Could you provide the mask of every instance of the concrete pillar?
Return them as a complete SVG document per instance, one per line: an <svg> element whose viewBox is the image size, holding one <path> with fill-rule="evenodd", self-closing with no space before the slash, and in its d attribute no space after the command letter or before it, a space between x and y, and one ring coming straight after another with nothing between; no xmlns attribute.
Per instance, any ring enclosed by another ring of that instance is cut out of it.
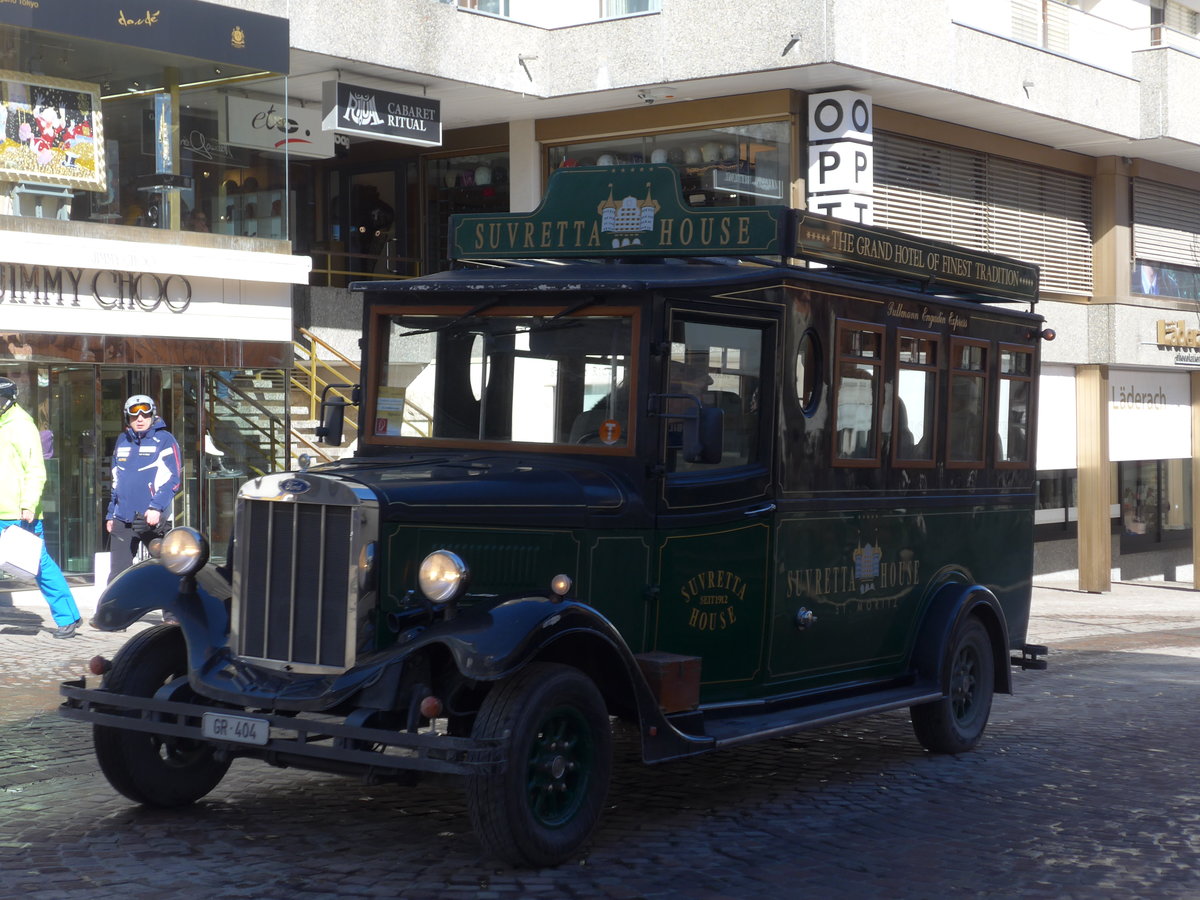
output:
<svg viewBox="0 0 1200 900"><path fill-rule="evenodd" d="M1111 589L1112 548L1111 539L1111 490L1108 427L1109 366L1088 364L1076 366L1078 501L1078 548L1079 590L1102 593Z"/></svg>
<svg viewBox="0 0 1200 900"><path fill-rule="evenodd" d="M1191 471L1191 510L1193 574L1193 584L1195 589L1200 589L1200 372L1192 371L1190 376L1191 430L1192 456L1190 461Z"/></svg>
<svg viewBox="0 0 1200 900"><path fill-rule="evenodd" d="M530 212L536 209L542 197L542 154L541 145L535 138L535 120L528 119L509 122L509 176L510 212Z"/></svg>
<svg viewBox="0 0 1200 900"><path fill-rule="evenodd" d="M1105 157L1097 160L1093 184L1093 303L1124 303L1130 300L1130 261L1132 257L1132 215L1130 191L1130 164L1126 159L1118 157Z"/></svg>

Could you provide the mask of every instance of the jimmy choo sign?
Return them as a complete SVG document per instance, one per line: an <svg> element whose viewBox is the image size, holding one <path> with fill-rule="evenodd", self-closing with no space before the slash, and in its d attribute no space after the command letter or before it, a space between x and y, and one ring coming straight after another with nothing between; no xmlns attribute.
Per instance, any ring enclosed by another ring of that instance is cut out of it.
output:
<svg viewBox="0 0 1200 900"><path fill-rule="evenodd" d="M192 302L192 285L185 276L111 270L91 270L67 267L29 266L13 263L0 263L0 308L29 305L47 307L79 307L89 305L107 310L134 309L151 312L161 307L173 313L183 313Z"/></svg>

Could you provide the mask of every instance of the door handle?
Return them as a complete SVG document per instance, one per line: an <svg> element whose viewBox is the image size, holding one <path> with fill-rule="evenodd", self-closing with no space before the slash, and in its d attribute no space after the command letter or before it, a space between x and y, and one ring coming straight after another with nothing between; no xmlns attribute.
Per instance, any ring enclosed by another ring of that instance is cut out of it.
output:
<svg viewBox="0 0 1200 900"><path fill-rule="evenodd" d="M772 512L776 509L776 504L772 503L765 504L767 505L744 511L744 516L751 517L766 514Z"/></svg>

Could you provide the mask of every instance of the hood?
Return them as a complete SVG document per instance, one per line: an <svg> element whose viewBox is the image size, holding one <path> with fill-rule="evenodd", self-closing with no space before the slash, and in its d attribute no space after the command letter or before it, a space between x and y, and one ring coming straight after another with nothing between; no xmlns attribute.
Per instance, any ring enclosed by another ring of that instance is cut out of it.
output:
<svg viewBox="0 0 1200 900"><path fill-rule="evenodd" d="M330 463L285 477L302 480L330 479L352 489L365 487L378 500L382 517L386 520L488 525L535 524L558 527L636 527L649 525L649 512L629 479L619 470L543 458L513 458L494 456L445 456L416 459L359 458Z"/></svg>

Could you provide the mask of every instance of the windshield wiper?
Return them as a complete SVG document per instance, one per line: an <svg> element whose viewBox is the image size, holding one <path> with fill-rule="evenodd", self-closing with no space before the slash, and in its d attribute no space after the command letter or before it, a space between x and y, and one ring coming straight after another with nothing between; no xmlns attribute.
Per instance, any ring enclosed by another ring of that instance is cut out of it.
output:
<svg viewBox="0 0 1200 900"><path fill-rule="evenodd" d="M440 332L450 328L468 319L475 317L485 310L501 302L501 298L497 296L480 304L447 323L432 328L413 330L401 333L397 337L402 338Z"/></svg>

